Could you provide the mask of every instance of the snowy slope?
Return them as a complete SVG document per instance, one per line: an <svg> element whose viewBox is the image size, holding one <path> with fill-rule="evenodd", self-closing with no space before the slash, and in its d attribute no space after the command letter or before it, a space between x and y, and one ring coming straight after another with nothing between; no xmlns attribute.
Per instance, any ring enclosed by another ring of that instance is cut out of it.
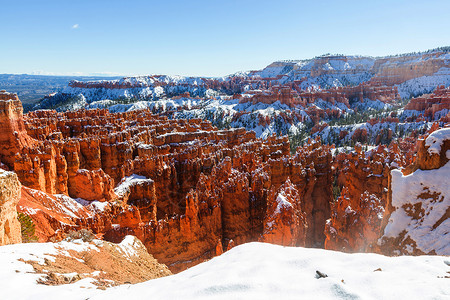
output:
<svg viewBox="0 0 450 300"><path fill-rule="evenodd" d="M397 85L400 97L404 98L415 97L419 95L433 92L435 88L441 85L448 86L450 85L450 68L446 67L441 67L437 73L428 76L424 76L408 80L398 85Z"/></svg>
<svg viewBox="0 0 450 300"><path fill-rule="evenodd" d="M423 253L435 253L439 255L450 255L450 220L448 213L450 206L450 187L449 183L450 167L450 160L440 168L429 170L418 170L406 176L399 170L392 170L392 205L394 209L384 230L384 235L380 241L380 245L384 244L388 239L393 239L397 247L396 253L413 253L414 249L418 249ZM425 139L428 154L439 154L445 150L446 159L450 159L450 150L441 149L445 141L450 139L450 128L443 128L432 133Z"/></svg>
<svg viewBox="0 0 450 300"><path fill-rule="evenodd" d="M447 210L450 206L450 186L448 183L450 172L450 162L438 169L432 170L418 170L407 176L403 176L400 170L392 170L392 204L395 210L390 217L389 222L385 229L383 238L394 238L399 236L402 232L406 231L403 241L408 238L416 243L414 246L425 253L429 253L434 250L438 255L450 255L450 218L445 218L443 222L439 222L445 215ZM410 208L416 205L419 205L423 213L419 214L420 217L415 217L414 210ZM450 150L448 152L447 156L450 157ZM413 249L411 245L410 249L411 253Z"/></svg>
<svg viewBox="0 0 450 300"><path fill-rule="evenodd" d="M19 244L3 246L0 247L0 298L9 300L18 299L85 299L89 297L93 292L89 289L79 287L89 287L93 289L97 287L92 284L92 279L86 278L69 285L61 286L50 286L37 284L36 281L43 276L40 274L35 274L31 265L17 260L20 259L38 261L43 264L45 259L54 260L54 255L63 254L69 255L68 250L82 251L95 250L95 246L84 243L73 243L63 242L58 244L46 243Z"/></svg>
<svg viewBox="0 0 450 300"><path fill-rule="evenodd" d="M171 274L164 265L159 265L146 251L145 247L135 236L127 235L119 245L95 239L90 242L84 242L80 239L55 243L35 243L0 246L0 299L86 299L99 291L98 286L103 282L113 286L118 282L128 282L136 275L142 278L141 272L146 272L147 278L155 278ZM42 272L38 275L32 264L24 262L32 262L42 267ZM56 282L69 282L73 280L72 284L54 285ZM37 284L38 279L48 284ZM141 268L144 261L147 267ZM136 273L130 272L130 267ZM106 267L106 263L113 264Z"/></svg>
<svg viewBox="0 0 450 300"><path fill-rule="evenodd" d="M251 243L238 246L220 256L178 274L133 285L123 285L103 291L93 288L86 279L71 285L57 286L36 285L35 280L40 276L25 272L33 270L30 266L16 260L20 257L31 258L42 257L43 253L55 251L49 244L24 244L0 247L0 288L5 299L134 299L287 299L450 299L450 286L444 277L449 275L450 267L450 258L441 256L397 257L387 257L375 254L350 254L318 249L286 247L260 243ZM316 270L325 273L329 277L317 279Z"/></svg>
<svg viewBox="0 0 450 300"><path fill-rule="evenodd" d="M437 277L448 275L450 259L443 257L398 257L392 258L374 254L348 254L318 249L292 248L260 243L249 243L235 248L221 256L176 275L143 283L130 287L124 286L112 289L92 299L105 299L122 298L143 299L151 295L153 299L351 299L391 299L395 298L412 299L444 299L450 296L450 286L447 279ZM316 279L316 270L328 275L327 278Z"/></svg>

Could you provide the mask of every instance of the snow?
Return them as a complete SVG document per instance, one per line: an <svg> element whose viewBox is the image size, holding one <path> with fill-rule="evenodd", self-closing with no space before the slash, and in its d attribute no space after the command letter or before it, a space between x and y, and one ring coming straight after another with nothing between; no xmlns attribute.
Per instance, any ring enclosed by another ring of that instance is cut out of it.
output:
<svg viewBox="0 0 450 300"><path fill-rule="evenodd" d="M288 209L292 207L292 205L286 198L282 193L279 193L276 199L277 205L275 212L275 214L279 214L281 212L282 208L283 210Z"/></svg>
<svg viewBox="0 0 450 300"><path fill-rule="evenodd" d="M131 258L138 255L138 251L137 253L136 248L134 245L136 244L136 237L129 235L127 235L119 245L119 251L123 251L122 252L131 262Z"/></svg>
<svg viewBox="0 0 450 300"><path fill-rule="evenodd" d="M131 175L123 178L116 188L114 190L116 194L120 197L122 197L127 194L130 193L130 186L132 186L136 184L141 184L149 181L153 181L151 179L147 179L145 176L135 175L137 174L133 174Z"/></svg>
<svg viewBox="0 0 450 300"><path fill-rule="evenodd" d="M450 140L450 128L444 128L439 130L435 131L428 136L425 141L425 145L430 148L428 148L428 152L431 154L435 153L436 154L440 154L441 150L441 146L442 146L445 140Z"/></svg>
<svg viewBox="0 0 450 300"><path fill-rule="evenodd" d="M96 287L91 283L91 279L87 278L70 285L58 286L49 286L37 284L36 282L43 274L34 274L32 266L24 262L18 261L19 259L36 261L43 264L45 259L54 260L52 255L69 255L68 250L74 250L79 252L91 249L95 249L95 247L86 243L80 244L66 242L62 242L57 244L49 243L34 243L9 245L0 247L0 280L1 298L10 300L17 299L84 299L88 298Z"/></svg>
<svg viewBox="0 0 450 300"><path fill-rule="evenodd" d="M152 299L390 299L400 297L406 299L444 299L450 295L450 287L446 279L440 278L446 275L448 258L436 256L408 257L389 257L373 254L348 254L326 250L288 247L259 243L250 243L236 247L216 258L175 275L154 280L132 286L120 286L95 295L91 299L145 299L151 295ZM316 279L316 271L328 274L326 278Z"/></svg>
<svg viewBox="0 0 450 300"><path fill-rule="evenodd" d="M450 286L444 276L448 275L450 261L448 257L439 256L399 257L390 257L374 254L350 254L326 250L295 247L285 247L261 243L250 243L238 246L221 255L178 274L133 285L123 285L102 291L94 288L88 278L69 285L53 286L40 285L35 282L41 275L33 274L31 266L16 259L35 259L57 251L52 243L44 244L20 244L0 247L0 285L3 299L136 299L185 299L358 299L391 299L400 297L406 299L447 299L450 295ZM68 243L64 243L64 249L86 246ZM316 279L316 270L325 273L329 277ZM133 237L127 237L122 244L126 245L132 243Z"/></svg>
<svg viewBox="0 0 450 300"><path fill-rule="evenodd" d="M431 75L414 78L397 85L399 94L403 98L408 98L417 96L423 94L427 93L431 93L435 88L441 85L450 86L450 68L442 67L435 73Z"/></svg>
<svg viewBox="0 0 450 300"><path fill-rule="evenodd" d="M0 168L0 178L5 178L13 175L15 173L13 172L7 171Z"/></svg>
<svg viewBox="0 0 450 300"><path fill-rule="evenodd" d="M450 162L446 162L448 163L439 169L429 170L417 170L412 174L405 176L398 170L391 170L392 180L392 205L395 209L391 215L384 232L384 237L391 238L398 237L402 232L406 231L405 240L408 236L417 243L417 248L426 253L433 250L440 255L450 255L450 245L448 237L450 234L450 219L446 218L439 225L439 221L446 214L446 210L450 207L450 186L448 181L450 172ZM419 214L419 218L412 218L410 211L414 213L417 208L413 205L419 205L422 211Z"/></svg>

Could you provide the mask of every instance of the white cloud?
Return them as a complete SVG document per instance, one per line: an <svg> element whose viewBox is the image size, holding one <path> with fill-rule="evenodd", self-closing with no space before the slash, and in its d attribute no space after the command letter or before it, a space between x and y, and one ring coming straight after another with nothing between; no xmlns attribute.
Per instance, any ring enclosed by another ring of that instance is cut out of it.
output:
<svg viewBox="0 0 450 300"><path fill-rule="evenodd" d="M78 29L79 28L79 24L75 24L70 28L74 29Z"/></svg>

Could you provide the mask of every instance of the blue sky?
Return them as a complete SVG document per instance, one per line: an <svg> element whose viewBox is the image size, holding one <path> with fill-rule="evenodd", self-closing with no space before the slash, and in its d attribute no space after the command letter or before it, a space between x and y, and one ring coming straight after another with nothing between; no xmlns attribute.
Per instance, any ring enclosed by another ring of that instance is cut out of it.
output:
<svg viewBox="0 0 450 300"><path fill-rule="evenodd" d="M450 0L332 1L294 1L288 0L266 1L259 0L159 1L128 1L42 0L38 1L0 0L2 15L0 25L0 73L29 73L80 74L111 73L125 75L152 74L221 76L243 70L260 69L274 61L284 59L304 59L327 53L355 54L376 56L426 50L431 48L450 45Z"/></svg>

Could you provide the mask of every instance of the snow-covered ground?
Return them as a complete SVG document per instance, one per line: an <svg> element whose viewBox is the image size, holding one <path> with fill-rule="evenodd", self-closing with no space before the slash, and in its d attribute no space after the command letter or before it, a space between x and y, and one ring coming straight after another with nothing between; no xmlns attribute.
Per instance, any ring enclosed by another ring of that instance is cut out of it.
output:
<svg viewBox="0 0 450 300"><path fill-rule="evenodd" d="M403 239L408 239L412 240L417 248L426 253L434 250L436 254L445 255L450 255L450 219L445 217L447 211L450 206L450 185L448 184L450 172L450 162L438 169L432 170L418 170L407 176L402 175L401 171L397 170L392 170L392 204L395 209L390 218L384 232L384 237L398 237L401 233L407 231ZM424 213L417 214L419 217L413 215L414 209L409 209L417 204ZM446 155L450 158L450 149Z"/></svg>
<svg viewBox="0 0 450 300"><path fill-rule="evenodd" d="M57 286L49 286L35 283L42 277L42 274L35 274L32 265L19 261L19 259L37 261L44 265L44 259L53 260L55 259L54 255L69 255L68 250L73 250L79 252L87 250L95 250L95 246L80 242L75 243L67 242L62 242L58 244L50 243L34 243L0 246L0 298L5 300L22 299L85 299L94 293L91 291L97 287L92 284L92 279L86 278L69 285Z"/></svg>
<svg viewBox="0 0 450 300"><path fill-rule="evenodd" d="M55 251L50 244L23 244L0 247L0 289L3 299L127 299L254 299L450 299L449 275L450 267L450 258L441 256L419 256L387 257L375 254L349 254L319 249L311 249L296 247L285 247L261 243L249 243L234 248L220 256L178 274L133 285L123 285L104 291L92 288L87 278L70 285L58 286L45 286L36 284L36 279L40 276L31 273L32 267L16 260L20 258L33 259ZM316 271L326 274L328 277L318 278Z"/></svg>
<svg viewBox="0 0 450 300"><path fill-rule="evenodd" d="M424 76L408 80L398 85L397 85L400 96L403 98L415 97L419 95L427 93L431 93L435 88L441 85L450 86L450 68L446 67L442 67L434 74L428 76Z"/></svg>
<svg viewBox="0 0 450 300"><path fill-rule="evenodd" d="M401 242L404 246L405 251L411 253L415 247L425 253L435 253L441 255L450 255L450 220L448 217L448 210L450 206L450 187L449 183L450 167L450 161L445 164L438 169L426 170L418 170L406 176L399 170L392 170L392 205L394 209L390 217L380 244L384 239L401 237ZM425 139L425 144L428 149L428 154L433 155L440 154L442 150L441 148L446 140L450 140L450 128L443 128L432 133ZM450 160L450 150L446 150L445 155Z"/></svg>

